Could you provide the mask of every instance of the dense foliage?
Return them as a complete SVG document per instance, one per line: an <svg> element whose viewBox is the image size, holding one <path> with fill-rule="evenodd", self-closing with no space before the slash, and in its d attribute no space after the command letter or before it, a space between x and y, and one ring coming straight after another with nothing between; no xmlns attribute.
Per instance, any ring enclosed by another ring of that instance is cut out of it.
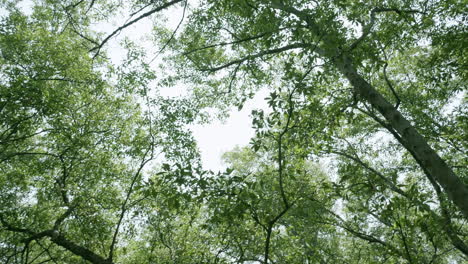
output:
<svg viewBox="0 0 468 264"><path fill-rule="evenodd" d="M54 0L21 1L0 0L0 263L437 263L463 263L468 260L468 178L467 35L466 4L463 0L387 0L383 1L327 0L226 0L174 1ZM218 172L204 170L189 124L210 122L210 114L224 115L233 107L240 109L260 90L268 90L268 109L253 109L251 116L255 134L249 146L238 147L222 156L228 169ZM122 40L118 61L110 43L121 34L150 21L153 25L150 37L156 56L130 37ZM179 24L169 29L163 20L176 13L182 17ZM108 33L96 29L123 16ZM179 96L165 96L163 89L185 89Z"/></svg>

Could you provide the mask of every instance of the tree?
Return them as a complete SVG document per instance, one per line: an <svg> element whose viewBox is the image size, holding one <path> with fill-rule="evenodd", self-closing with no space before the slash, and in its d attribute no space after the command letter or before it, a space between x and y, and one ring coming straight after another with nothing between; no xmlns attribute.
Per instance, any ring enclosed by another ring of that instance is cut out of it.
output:
<svg viewBox="0 0 468 264"><path fill-rule="evenodd" d="M462 12L457 4L398 1L386 3L360 3L337 1L310 2L306 1L205 1L200 4L199 12L195 12L181 38L183 53L184 69L189 63L196 70L214 74L224 70L233 69L230 76L249 75L255 84L260 84L270 77L269 71L274 69L268 62L284 62L275 73L291 79L292 75L319 73L326 76L314 81L315 76L303 81L302 93L313 93L310 87L325 83L326 78L350 87L345 97L337 99L345 102L340 106L345 111L367 106L370 111L369 115L390 133L413 157L429 180L442 186L449 199L455 203L464 216L468 216L468 189L463 181L434 149L428 139L411 124L411 119L401 113L416 111L410 106L400 111L407 100L402 102L405 85L411 85L413 77L423 87L440 86L433 89L446 90L438 101L448 101L453 94L460 90L460 76L445 76L435 80L428 80L416 73L409 73L409 79L397 80L403 84L396 88L387 75L388 63L387 53L395 54L393 59L402 62L407 50L415 50L421 41L433 42L448 32L458 31L458 27L437 26L437 21L458 20ZM409 51L412 55L427 59L440 55L441 50L436 41L435 45L426 45L427 55ZM439 60L438 64L423 64L423 68L441 66L440 74L448 69L442 65L448 62ZM453 54L455 62L449 66L457 69L462 66L457 62L464 59ZM357 36L353 32L352 23L359 25L363 34ZM232 82L225 81L226 92L232 91ZM317 61L324 62L320 70L314 70ZM398 34L404 37L398 41L394 39ZM394 97L395 105L385 95ZM192 75L195 81L201 77ZM445 13L441 8L450 8ZM416 121L418 116L411 116Z"/></svg>
<svg viewBox="0 0 468 264"><path fill-rule="evenodd" d="M184 100L167 100L154 95L147 103L142 99L147 85L155 74L140 61L142 53L128 44L128 58L120 68L114 68L104 59L93 60L87 49L88 41L76 34L74 28L62 28L60 17L51 6L37 5L29 18L13 7L3 20L0 40L2 73L4 77L0 89L2 121L0 128L1 168L0 253L2 263L56 262L71 263L85 260L94 263L114 263L114 257L123 254L121 244L133 237L137 223L133 223L130 214L137 212L140 197L137 191L145 182L144 171L159 152L163 152L167 160L183 164L196 162L198 156L195 151L193 141L183 124L191 119L192 111ZM153 104L159 105L155 110Z"/></svg>
<svg viewBox="0 0 468 264"><path fill-rule="evenodd" d="M15 1L3 1L0 34L1 67L0 102L0 262L5 263L274 263L449 263L466 261L468 256L468 201L466 147L466 26L463 22L463 1L345 1L261 0L133 1L121 5L120 1L48 1L29 2L30 14L25 14ZM206 109L226 112L232 105L239 108L260 89L269 89L268 108L252 111L252 123L256 133L249 147L240 147L223 155L228 167L224 172L206 171L201 167L197 146L186 124L207 120ZM121 43L126 53L118 65L108 58L107 47L114 37L149 18L153 19L158 56L164 60L161 68L152 67L145 50L129 38ZM161 26L164 14L174 7L181 9L182 19L173 31ZM91 28L123 14L129 18L107 34L98 34ZM189 88L189 95L172 98L160 95L158 88L182 84Z"/></svg>
<svg viewBox="0 0 468 264"><path fill-rule="evenodd" d="M231 169L224 175L220 175L211 181L207 203L211 212L207 222L213 233L224 234L223 246L227 255L238 263L249 261L255 261L263 263L275 262L288 263L302 263L313 260L321 260L321 256L312 252L329 246L328 235L320 232L329 228L322 225L322 214L331 209L334 201L333 197L324 190L332 185L318 166L290 155L286 158L282 158L284 162L289 161L281 169L273 162L277 153L264 151L254 152L249 148L245 148L226 153L224 157ZM314 249L307 249L311 239L314 244ZM273 150L278 149L271 145Z"/></svg>
<svg viewBox="0 0 468 264"><path fill-rule="evenodd" d="M204 1L190 18L185 31L180 34L180 40L173 46L181 51L178 74L204 86L204 90L195 89L195 93L214 98L224 96L239 106L259 87L275 87L280 80L283 87L295 87L297 94L294 104L302 117L300 122L306 153L322 154L329 153L345 157L347 163L354 162L379 178L385 186L430 213L454 246L466 255L465 236L463 232L454 235L451 218L455 218L455 225L462 225L463 218L448 208L447 198L454 203L466 219L467 194L465 162L458 158L466 155L465 142L460 140L464 133L456 119L463 118L466 99L457 102L457 97L466 97L463 84L466 74L462 69L464 56L454 51L464 49L459 46L446 54L448 38L461 39L463 25L455 23L461 19L460 2L371 2L363 3L332 1ZM271 104L275 115L287 113L287 104L278 99L278 91L272 91ZM383 134L391 135L397 143L390 141L373 142L368 148L378 148L371 154L359 145L374 140ZM390 174L379 172L367 163L376 161ZM429 208L427 202L439 204L440 216ZM419 180L412 184L401 184L405 179ZM384 192L371 186L369 192ZM419 172L426 174L426 180L420 179ZM451 137L446 133L451 123ZM363 160L360 155L364 155L372 161ZM421 187L427 185L432 186L432 190ZM408 165L414 173L408 174ZM423 194L429 192L416 199L417 193ZM411 263L410 253L405 253ZM362 34L355 32L357 26ZM279 92L287 89L279 87Z"/></svg>

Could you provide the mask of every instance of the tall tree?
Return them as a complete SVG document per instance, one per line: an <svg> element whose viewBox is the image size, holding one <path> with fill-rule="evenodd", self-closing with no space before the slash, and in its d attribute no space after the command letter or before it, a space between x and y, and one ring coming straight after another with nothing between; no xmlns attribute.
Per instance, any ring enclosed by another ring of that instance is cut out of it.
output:
<svg viewBox="0 0 468 264"><path fill-rule="evenodd" d="M0 262L5 263L313 263L450 263L468 260L467 187L466 27L463 1L380 1L230 0L174 1L49 0L26 2L24 13L16 1L1 1L0 46ZM208 119L203 110L226 112L232 106L240 107L260 89L269 89L268 109L254 109L251 121L256 132L249 147L240 147L223 155L228 169L222 173L202 170L197 147L187 125ZM154 24L153 38L157 43L155 58L129 38L123 41L120 62L112 65L110 45L118 35L151 20ZM182 19L170 30L162 26L165 13L179 7ZM158 89L182 84L190 94L174 97L161 96ZM107 33L97 33L95 24L105 24L117 18L127 17ZM166 61L156 71L151 64L161 58Z"/></svg>
<svg viewBox="0 0 468 264"><path fill-rule="evenodd" d="M456 174L454 165L447 162L436 150L444 142L431 136L430 131L418 129L419 124L431 122L432 116L421 116L421 107L420 98L410 98L410 89L433 90L438 91L426 111L433 105L449 107L449 101L458 96L466 96L462 91L465 74L463 70L464 55L446 50L440 40L449 37L460 38L465 27L457 24L463 13L460 2L398 1L361 3L329 0L331 1L203 1L193 14L177 46L181 47L183 54L180 58L183 62L181 72L195 81L207 83L211 80L213 92L204 92L213 95L227 93L232 97L238 97L233 84L237 80L243 80L237 90L248 96L252 93L245 86L271 83L273 74L288 79L293 83L298 82L297 78L304 78L300 92L306 95L316 94L315 87L333 82L349 89L338 98L330 99L330 103L345 111L367 107L366 114L382 126L405 148L436 188L440 185L446 195L457 207L464 216L468 217L468 189L463 174ZM406 64L410 58L418 58L420 68L432 70L431 78L418 69L405 71L405 76L389 75L389 62L392 68ZM457 148L457 142L452 151L466 153L464 149ZM447 74L447 71L462 73L459 75ZM220 83L219 76L224 76L224 83ZM201 70L207 77L199 76Z"/></svg>
<svg viewBox="0 0 468 264"><path fill-rule="evenodd" d="M5 263L42 263L49 262L74 263L85 260L92 263L114 263L122 254L122 246L133 237L138 224L129 217L139 208L141 195L138 191L146 183L145 172L159 153L164 153L164 159L169 162L196 166L198 159L193 139L184 125L193 119L195 109L186 100L162 98L156 94L149 96L147 92L149 82L154 79L154 73L142 60L143 52L131 43L127 44L128 54L121 67L114 67L102 58L92 58L88 48L89 41L78 34L73 26L64 27L62 13L51 3L34 4L31 15L26 15L14 6L8 8L8 14L2 18L0 37L2 80L0 87L0 111L2 116L0 127L0 262ZM80 26L87 28L84 22Z"/></svg>

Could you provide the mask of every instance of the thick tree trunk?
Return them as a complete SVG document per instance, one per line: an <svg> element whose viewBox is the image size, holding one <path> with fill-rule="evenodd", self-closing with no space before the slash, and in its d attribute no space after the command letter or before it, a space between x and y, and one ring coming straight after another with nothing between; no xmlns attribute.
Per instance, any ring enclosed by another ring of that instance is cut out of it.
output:
<svg viewBox="0 0 468 264"><path fill-rule="evenodd" d="M282 1L276 0L272 2L272 7L296 16L305 22L316 36L320 38L322 43L321 47L314 46L313 50L322 56L331 59L342 74L348 79L355 90L356 94L363 98L382 114L391 127L399 134L401 144L411 153L428 177L438 182L443 188L449 197L461 211L468 220L468 188L452 170L428 144L427 142L401 113L390 103L371 85L358 73L350 57L345 53L335 48L336 44L334 41L335 37L324 33L320 26L315 22L314 17L303 11L299 10L294 7L284 5ZM362 35L360 41L366 36Z"/></svg>
<svg viewBox="0 0 468 264"><path fill-rule="evenodd" d="M443 188L450 198L468 220L468 188L438 154L432 149L424 138L396 108L389 102L371 85L358 73L351 60L348 56L343 55L340 60L335 60L335 64L342 73L348 79L358 95L369 103L382 114L391 127L400 135L402 144L419 162L428 177L433 177Z"/></svg>
<svg viewBox="0 0 468 264"><path fill-rule="evenodd" d="M47 235L51 238L51 241L60 246L68 250L76 255L81 257L86 260L94 264L112 264L113 262L109 260L104 258L88 249L76 244L73 242L69 240L62 235L52 233L55 231L49 231L51 232Z"/></svg>

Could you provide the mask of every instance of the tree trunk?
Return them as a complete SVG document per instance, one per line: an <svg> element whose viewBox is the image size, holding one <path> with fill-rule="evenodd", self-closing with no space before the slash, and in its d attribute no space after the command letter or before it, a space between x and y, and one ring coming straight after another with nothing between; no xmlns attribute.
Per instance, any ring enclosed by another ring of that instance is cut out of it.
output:
<svg viewBox="0 0 468 264"><path fill-rule="evenodd" d="M433 177L443 188L450 198L468 220L468 188L438 154L432 149L424 138L396 108L389 102L371 85L357 72L349 56L343 55L340 60L335 60L335 65L350 82L359 96L368 102L382 114L391 127L397 131L401 138L401 143L419 162L423 170L427 172L427 177Z"/></svg>

